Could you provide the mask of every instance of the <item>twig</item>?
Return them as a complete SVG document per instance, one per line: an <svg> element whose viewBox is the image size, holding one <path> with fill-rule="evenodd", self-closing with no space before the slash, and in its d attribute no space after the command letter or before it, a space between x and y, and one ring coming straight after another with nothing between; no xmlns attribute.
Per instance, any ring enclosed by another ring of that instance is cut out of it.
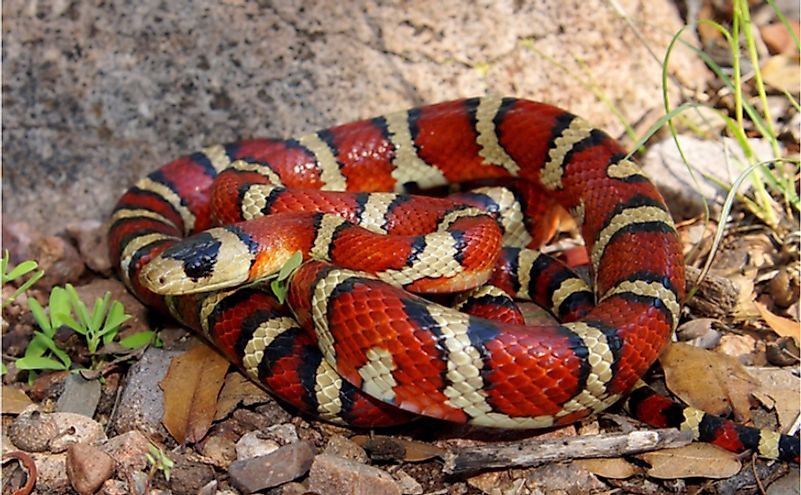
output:
<svg viewBox="0 0 801 495"><path fill-rule="evenodd" d="M530 467L550 462L568 459L600 457L614 457L665 448L685 446L691 442L691 432L679 432L675 429L657 429L659 430L636 431L628 433L616 433L544 440L535 439L521 442L497 444L457 449L452 450L443 456L445 461L443 471L449 475L461 475L493 468Z"/></svg>

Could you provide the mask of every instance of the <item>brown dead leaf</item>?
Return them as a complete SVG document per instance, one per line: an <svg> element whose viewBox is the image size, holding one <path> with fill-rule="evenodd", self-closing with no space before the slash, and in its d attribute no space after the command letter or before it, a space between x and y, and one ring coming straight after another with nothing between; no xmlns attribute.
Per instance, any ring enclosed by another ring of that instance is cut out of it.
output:
<svg viewBox="0 0 801 495"><path fill-rule="evenodd" d="M787 432L799 414L801 406L798 399L801 394L801 382L791 369L772 368L750 368L749 372L759 380L761 385L758 391L753 394L760 402L770 409L775 409L779 421L779 425L782 432Z"/></svg>
<svg viewBox="0 0 801 495"><path fill-rule="evenodd" d="M626 479L638 473L640 469L622 458L599 458L595 459L576 459L573 462L588 470L595 475L610 479Z"/></svg>
<svg viewBox="0 0 801 495"><path fill-rule="evenodd" d="M791 55L796 51L795 44L792 36L786 26L781 22L775 22L760 27L760 33L764 42L772 53L781 53ZM796 19L789 19L788 23L797 36L799 35L799 21Z"/></svg>
<svg viewBox="0 0 801 495"><path fill-rule="evenodd" d="M759 302L756 302L755 304L760 313L761 316L773 331L780 336L792 337L798 342L801 338L801 327L799 323L787 318L775 314L768 310L766 306Z"/></svg>
<svg viewBox="0 0 801 495"><path fill-rule="evenodd" d="M410 462L420 462L445 455L445 450L426 443L379 435L357 435L349 439L369 452L373 458L375 451L385 451L391 453L394 459Z"/></svg>
<svg viewBox="0 0 801 495"><path fill-rule="evenodd" d="M248 405L263 403L269 401L269 394L239 372L232 372L227 375L222 389L218 398L214 420L217 421L226 417L241 403Z"/></svg>
<svg viewBox="0 0 801 495"><path fill-rule="evenodd" d="M22 411L33 403L29 397L22 391L16 388L8 386L2 386L2 414L20 414Z"/></svg>
<svg viewBox="0 0 801 495"><path fill-rule="evenodd" d="M645 453L638 456L653 466L646 472L649 476L660 479L671 479L693 477L700 477L718 479L728 478L739 472L741 464L736 454L724 450L714 445L703 443L694 443L683 447L668 449Z"/></svg>
<svg viewBox="0 0 801 495"><path fill-rule="evenodd" d="M671 343L659 359L665 372L666 383L669 389L689 405L715 415L726 416L732 411L738 421L747 421L750 417L750 396L760 383L750 375L739 361L733 357L680 343Z"/></svg>
<svg viewBox="0 0 801 495"><path fill-rule="evenodd" d="M217 397L230 364L221 355L204 343L199 343L184 353L174 358L166 375L160 384L164 394L164 414L162 421L166 428L179 444L195 443L202 439L210 427L216 410Z"/></svg>
<svg viewBox="0 0 801 495"><path fill-rule="evenodd" d="M770 56L762 65L761 69L763 78L765 83L773 88L793 94L798 94L801 83L801 79L798 68L798 60L783 54Z"/></svg>

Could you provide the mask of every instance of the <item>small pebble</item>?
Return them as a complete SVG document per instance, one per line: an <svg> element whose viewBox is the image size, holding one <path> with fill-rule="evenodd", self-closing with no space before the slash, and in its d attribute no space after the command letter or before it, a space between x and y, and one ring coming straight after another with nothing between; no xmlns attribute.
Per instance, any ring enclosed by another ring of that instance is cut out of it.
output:
<svg viewBox="0 0 801 495"><path fill-rule="evenodd" d="M366 452L363 448L342 435L334 434L329 439L324 450L325 455L326 454L334 455L362 463L367 463L369 459Z"/></svg>
<svg viewBox="0 0 801 495"><path fill-rule="evenodd" d="M232 482L237 488L246 493L251 493L273 487L296 479L307 473L314 458L314 448L310 442L304 441L299 442L282 447L267 455L234 462L229 467L228 472Z"/></svg>
<svg viewBox="0 0 801 495"><path fill-rule="evenodd" d="M277 450L280 446L276 441L268 438L264 438L263 432L258 431L251 431L242 436L235 444L236 456L237 460L242 460L256 457L265 456Z"/></svg>
<svg viewBox="0 0 801 495"><path fill-rule="evenodd" d="M145 455L150 452L150 442L140 431L130 431L112 438L102 444L101 449L113 458L121 469L133 471L146 469L147 463Z"/></svg>
<svg viewBox="0 0 801 495"><path fill-rule="evenodd" d="M66 233L76 242L80 254L83 260L89 268L98 273L106 275L111 274L111 264L107 239L108 230L106 226L97 220L88 220L78 223L73 223L66 226Z"/></svg>
<svg viewBox="0 0 801 495"><path fill-rule="evenodd" d="M55 438L59 431L58 426L50 414L42 413L37 410L32 410L19 415L11 425L8 431L11 442L18 448L27 452L42 452L49 449L51 440Z"/></svg>
<svg viewBox="0 0 801 495"><path fill-rule="evenodd" d="M309 475L309 490L328 495L366 495L371 494L398 495L402 494L401 488L389 473L380 469L337 456L326 454L321 454L315 457Z"/></svg>
<svg viewBox="0 0 801 495"><path fill-rule="evenodd" d="M94 493L113 475L115 467L114 459L102 451L85 443L78 443L70 446L67 451L66 464L66 471L73 489L80 495L90 495Z"/></svg>
<svg viewBox="0 0 801 495"><path fill-rule="evenodd" d="M405 495L421 495L424 491L422 485L413 477L400 468L393 474L401 489L401 492Z"/></svg>
<svg viewBox="0 0 801 495"><path fill-rule="evenodd" d="M70 487L70 482L66 470L66 453L52 454L45 454L40 453L30 455L35 460L37 472L36 489L36 493L69 493Z"/></svg>
<svg viewBox="0 0 801 495"><path fill-rule="evenodd" d="M64 412L57 412L50 415L56 423L59 433L50 443L50 450L53 452L65 452L72 444L81 443L93 444L97 442L101 442L107 439L103 426L92 418L79 414Z"/></svg>
<svg viewBox="0 0 801 495"><path fill-rule="evenodd" d="M75 283L85 271L85 266L76 248L72 246L69 242L58 236L48 236L33 240L30 245L30 257L37 261L40 269L44 270L45 274L35 286L45 290L57 285L61 286L67 283Z"/></svg>

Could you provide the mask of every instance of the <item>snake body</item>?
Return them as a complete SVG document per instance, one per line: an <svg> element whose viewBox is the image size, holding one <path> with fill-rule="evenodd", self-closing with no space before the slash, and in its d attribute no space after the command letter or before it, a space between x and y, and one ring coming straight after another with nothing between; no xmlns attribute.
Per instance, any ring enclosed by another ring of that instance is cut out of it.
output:
<svg viewBox="0 0 801 495"><path fill-rule="evenodd" d="M667 207L654 186L614 140L574 115L547 104L512 98L482 97L430 105L319 131L294 139L257 139L210 147L167 164L128 190L115 207L109 236L111 256L124 282L139 298L203 333L234 363L289 404L327 419L360 426L394 424L418 415L498 428L538 428L571 423L606 408L631 390L664 348L677 324L685 291L682 249ZM593 290L562 265L530 249L550 234L554 203L573 214L589 252ZM690 408L668 411L638 390L636 410L661 416L651 422L683 424L701 436L702 416L689 421ZM260 283L297 253L306 261L289 276L288 304L280 304ZM559 324L525 326L506 299L529 298L561 317ZM769 456L798 459L797 439L757 434L756 441L739 445ZM443 198L427 198L409 194L460 183L490 181L509 187L485 187ZM475 293L459 303L465 312L437 304L417 295L470 289ZM506 307L499 317L490 307Z"/></svg>

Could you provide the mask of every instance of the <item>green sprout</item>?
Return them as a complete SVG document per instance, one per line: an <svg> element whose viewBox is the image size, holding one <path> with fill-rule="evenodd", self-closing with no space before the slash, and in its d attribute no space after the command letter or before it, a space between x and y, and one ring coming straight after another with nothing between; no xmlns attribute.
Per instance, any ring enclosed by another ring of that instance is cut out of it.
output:
<svg viewBox="0 0 801 495"><path fill-rule="evenodd" d="M54 338L57 331L64 323L63 315L70 313L70 305L67 292L64 288L54 287L50 294L47 314L39 303L32 297L28 298L29 307L40 330L34 332L33 338L27 347L24 356L16 360L16 367L21 370L30 370L30 380L35 378L35 370L69 370L72 362L68 354L55 343Z"/></svg>
<svg viewBox="0 0 801 495"><path fill-rule="evenodd" d="M54 287L50 294L47 311L33 298L28 299L29 307L40 330L34 332L34 336L25 351L24 356L16 361L16 368L30 371L29 379L34 380L38 370L71 370L72 361L69 355L57 345L54 339L57 332L63 325L82 336L92 357L92 369L97 369L105 361L97 354L101 345L107 345L115 340L123 323L132 317L125 313L122 303L111 300L111 293L107 291L102 298L98 297L90 310L70 283L64 287ZM119 344L128 349L136 349L157 342L157 334L151 331L143 331L131 335L119 341Z"/></svg>
<svg viewBox="0 0 801 495"><path fill-rule="evenodd" d="M168 457L166 453L160 448L151 442L149 446L149 451L151 452L145 454L146 460L151 467L147 478L151 480L158 470L159 471L163 472L165 480L169 482L171 475L171 471L174 466L174 461Z"/></svg>
<svg viewBox="0 0 801 495"><path fill-rule="evenodd" d="M288 280L295 271L303 262L303 257L301 251L295 251L281 268L271 281L270 286L273 293L276 297L279 303L283 304L286 298L288 291Z"/></svg>
<svg viewBox="0 0 801 495"><path fill-rule="evenodd" d="M15 300L19 295L23 293L45 275L43 269L33 273L38 267L37 262L32 260L26 260L14 267L8 272L10 257L9 251L5 249L2 259L0 259L0 285L5 286L6 282L10 282L32 273L29 278L22 283L9 297L3 300L2 307L5 307Z"/></svg>

